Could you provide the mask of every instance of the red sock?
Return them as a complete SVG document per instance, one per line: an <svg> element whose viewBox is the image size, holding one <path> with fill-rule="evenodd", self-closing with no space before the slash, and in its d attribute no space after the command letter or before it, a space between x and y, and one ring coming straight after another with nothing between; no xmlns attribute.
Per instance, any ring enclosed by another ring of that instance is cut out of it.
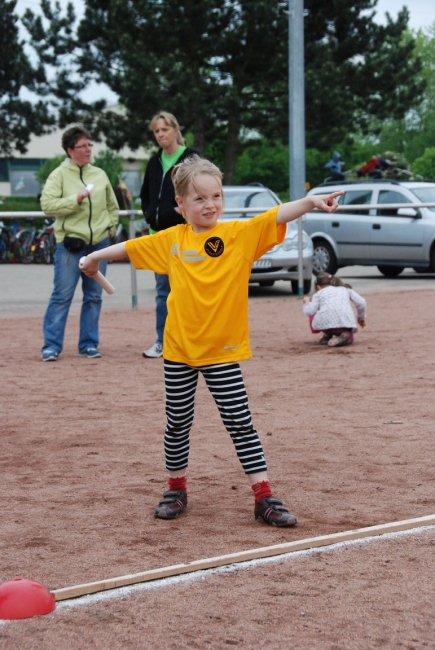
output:
<svg viewBox="0 0 435 650"><path fill-rule="evenodd" d="M255 498L255 502L258 502L264 498L272 496L272 493L270 483L267 479L266 481L261 481L251 485L251 489L253 490Z"/></svg>
<svg viewBox="0 0 435 650"><path fill-rule="evenodd" d="M169 489L177 491L180 490L187 492L187 475L180 477L169 477L168 480Z"/></svg>

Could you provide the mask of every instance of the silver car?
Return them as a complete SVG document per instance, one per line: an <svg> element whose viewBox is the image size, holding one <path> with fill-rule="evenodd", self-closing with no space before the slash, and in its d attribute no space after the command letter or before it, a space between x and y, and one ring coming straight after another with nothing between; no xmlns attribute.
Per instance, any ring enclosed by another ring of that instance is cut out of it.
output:
<svg viewBox="0 0 435 650"><path fill-rule="evenodd" d="M435 203L435 183L420 181L382 181L352 182L322 185L310 190L309 195L338 191L346 192L338 200L343 209L331 215L318 211L309 212L304 218L304 228L313 240L313 270L316 275L320 272L335 273L338 268L351 265L376 265L381 273L388 277L396 277L408 266L419 272L435 272L435 207L407 207L406 204ZM360 205L378 206L367 210L353 208Z"/></svg>
<svg viewBox="0 0 435 650"><path fill-rule="evenodd" d="M289 222L287 226L286 236L283 242L275 246L253 264L249 283L256 283L264 287L271 287L276 280L286 280L290 281L293 294L298 294L298 228L295 222ZM254 184L245 186L223 186L224 202L224 210L220 220L241 220L251 218L281 203L280 198L269 189L259 184ZM303 231L303 290L305 294L310 293L312 278L312 257L313 249L310 237ZM236 212L240 209L252 209L247 212Z"/></svg>

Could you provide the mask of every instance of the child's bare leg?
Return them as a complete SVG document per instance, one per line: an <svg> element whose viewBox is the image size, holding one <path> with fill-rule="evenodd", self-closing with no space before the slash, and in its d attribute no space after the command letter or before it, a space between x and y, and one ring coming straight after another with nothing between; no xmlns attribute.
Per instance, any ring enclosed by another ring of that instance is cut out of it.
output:
<svg viewBox="0 0 435 650"><path fill-rule="evenodd" d="M169 478L180 478L186 476L187 467L183 469L175 471L170 471L168 472L169 476Z"/></svg>
<svg viewBox="0 0 435 650"><path fill-rule="evenodd" d="M258 472L253 474L249 474L248 477L249 480L251 485L252 485L259 482L268 481L268 476L266 471L262 471L264 472Z"/></svg>

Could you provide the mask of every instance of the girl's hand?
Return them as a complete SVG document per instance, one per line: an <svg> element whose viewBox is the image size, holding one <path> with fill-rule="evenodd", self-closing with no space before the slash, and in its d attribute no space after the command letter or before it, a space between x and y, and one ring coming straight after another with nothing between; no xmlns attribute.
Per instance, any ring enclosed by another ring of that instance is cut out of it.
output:
<svg viewBox="0 0 435 650"><path fill-rule="evenodd" d="M315 208L329 213L333 213L337 210L338 206L338 202L336 200L337 197L343 195L345 191L341 191L337 192L334 192L328 195L310 195L309 199L312 199Z"/></svg>
<svg viewBox="0 0 435 650"><path fill-rule="evenodd" d="M364 319L358 319L358 324L363 328L364 328L366 324L366 320Z"/></svg>
<svg viewBox="0 0 435 650"><path fill-rule="evenodd" d="M82 257L80 260L79 267L82 272L86 275L90 277L96 276L98 272L99 264L98 260L92 259L92 254Z"/></svg>
<svg viewBox="0 0 435 650"><path fill-rule="evenodd" d="M335 198L345 193L341 191L339 192L335 192L328 195L310 195L301 199L282 204L278 208L276 220L279 225L283 224L296 219L316 208L325 212L334 213L339 206Z"/></svg>
<svg viewBox="0 0 435 650"><path fill-rule="evenodd" d="M305 296L304 298L303 296L303 303L307 303L311 301L311 298L309 296Z"/></svg>

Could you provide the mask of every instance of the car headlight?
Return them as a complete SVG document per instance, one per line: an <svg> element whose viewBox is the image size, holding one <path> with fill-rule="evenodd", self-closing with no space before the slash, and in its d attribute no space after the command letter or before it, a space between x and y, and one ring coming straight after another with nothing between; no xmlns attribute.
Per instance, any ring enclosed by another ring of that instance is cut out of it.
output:
<svg viewBox="0 0 435 650"><path fill-rule="evenodd" d="M287 251L294 250L298 249L298 234L290 238L286 238L282 244L283 249ZM310 245L310 239L304 231L302 242L302 248L305 249Z"/></svg>

